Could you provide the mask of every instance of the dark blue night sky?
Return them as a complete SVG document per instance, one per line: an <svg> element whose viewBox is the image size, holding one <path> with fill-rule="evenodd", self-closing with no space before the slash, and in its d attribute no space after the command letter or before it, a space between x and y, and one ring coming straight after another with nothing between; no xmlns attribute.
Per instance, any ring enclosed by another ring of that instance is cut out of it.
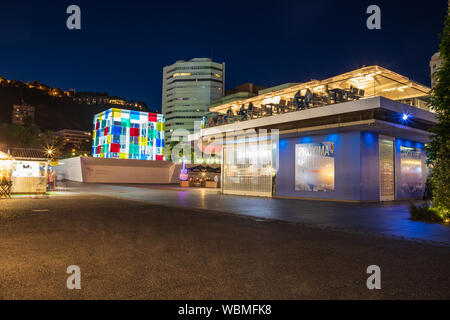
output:
<svg viewBox="0 0 450 320"><path fill-rule="evenodd" d="M145 102L152 108L160 108L162 67L181 59L190 59L194 57L210 57L217 61L226 63L226 88L246 82L270 86L290 82L298 82L329 77L366 65L379 64L429 86L429 58L438 50L439 40L438 35L442 30L448 0L411 1L405 0L375 1L327 1L323 0L307 1L295 0L251 1L111 1L22 1L0 2L0 75L8 79L37 80L62 89L103 92ZM82 31L69 31L66 27L66 7L72 4L80 5L82 12ZM371 31L366 28L366 8L372 4L380 5L382 14L382 29Z"/></svg>

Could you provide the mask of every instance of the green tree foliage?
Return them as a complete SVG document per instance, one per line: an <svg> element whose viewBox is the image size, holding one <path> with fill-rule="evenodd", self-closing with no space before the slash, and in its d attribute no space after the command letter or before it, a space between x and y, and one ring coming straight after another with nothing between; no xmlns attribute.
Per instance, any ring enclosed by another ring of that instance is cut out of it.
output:
<svg viewBox="0 0 450 320"><path fill-rule="evenodd" d="M0 123L0 143L8 146L21 147L35 148L41 146L41 142L39 138L40 133L40 129L36 124L32 123L26 126L17 125L5 123Z"/></svg>
<svg viewBox="0 0 450 320"><path fill-rule="evenodd" d="M62 141L51 131L41 131L39 127L34 122L30 122L24 126L6 123L0 123L0 144L10 147L27 148L39 148L46 149L51 148L56 150L61 147Z"/></svg>
<svg viewBox="0 0 450 320"><path fill-rule="evenodd" d="M446 16L440 49L440 55L443 60L443 64L437 73L437 77L438 83L434 89L431 104L438 114L439 122L432 130L434 134L430 143L427 148L427 153L429 161L432 167L433 200L434 202L433 206L439 210L444 216L448 213L450 206L450 142L449 138L450 134L450 16Z"/></svg>

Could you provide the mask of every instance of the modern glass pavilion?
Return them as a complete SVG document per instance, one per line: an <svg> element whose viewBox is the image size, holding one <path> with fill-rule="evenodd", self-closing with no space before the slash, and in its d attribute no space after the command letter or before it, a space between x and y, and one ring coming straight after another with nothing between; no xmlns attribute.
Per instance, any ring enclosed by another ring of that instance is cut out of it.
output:
<svg viewBox="0 0 450 320"><path fill-rule="evenodd" d="M257 96L248 99L235 101L211 108L209 113L204 120L206 128L208 127L268 116L318 107L378 96L383 97L423 109L428 110L427 105L430 88L413 81L404 76L378 66L369 66L323 80L312 80L306 83L296 84L285 87L281 86L264 90Z"/></svg>
<svg viewBox="0 0 450 320"><path fill-rule="evenodd" d="M391 200L421 198L423 194L427 168L424 147L430 136L428 129L438 122L436 116L427 106L430 89L390 70L377 66L370 66L320 81L317 80L264 91L258 96L213 107L205 122L202 131L189 137L198 145L202 142L201 150L213 150L222 160L222 192L229 194L275 197L317 199L343 201L387 201ZM207 148L207 144L216 144L214 148ZM222 142L221 148L217 146L218 141Z"/></svg>

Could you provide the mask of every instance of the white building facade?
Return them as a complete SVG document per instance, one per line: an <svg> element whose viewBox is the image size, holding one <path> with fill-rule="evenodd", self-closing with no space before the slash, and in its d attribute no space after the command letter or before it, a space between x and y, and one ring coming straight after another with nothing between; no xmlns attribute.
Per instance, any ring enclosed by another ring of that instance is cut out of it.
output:
<svg viewBox="0 0 450 320"><path fill-rule="evenodd" d="M202 116L207 113L212 101L224 95L225 81L225 63L217 63L208 58L195 58L188 61L181 60L169 66L163 67L162 106L162 112L166 117L166 137L169 145L172 132L177 129L184 129L192 133L194 129L194 121L201 121Z"/></svg>
<svg viewBox="0 0 450 320"><path fill-rule="evenodd" d="M443 60L439 52L437 52L431 57L430 62L430 69L431 85L433 89L435 87L437 82L436 75L436 74L443 64L444 61Z"/></svg>

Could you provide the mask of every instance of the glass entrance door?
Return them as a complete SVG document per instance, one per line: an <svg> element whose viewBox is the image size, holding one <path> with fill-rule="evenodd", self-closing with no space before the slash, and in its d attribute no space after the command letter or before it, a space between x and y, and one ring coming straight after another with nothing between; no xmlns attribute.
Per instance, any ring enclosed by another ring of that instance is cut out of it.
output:
<svg viewBox="0 0 450 320"><path fill-rule="evenodd" d="M392 139L382 138L380 136L379 143L379 156L380 178L380 201L391 201L395 199L395 177L394 154L394 142Z"/></svg>

